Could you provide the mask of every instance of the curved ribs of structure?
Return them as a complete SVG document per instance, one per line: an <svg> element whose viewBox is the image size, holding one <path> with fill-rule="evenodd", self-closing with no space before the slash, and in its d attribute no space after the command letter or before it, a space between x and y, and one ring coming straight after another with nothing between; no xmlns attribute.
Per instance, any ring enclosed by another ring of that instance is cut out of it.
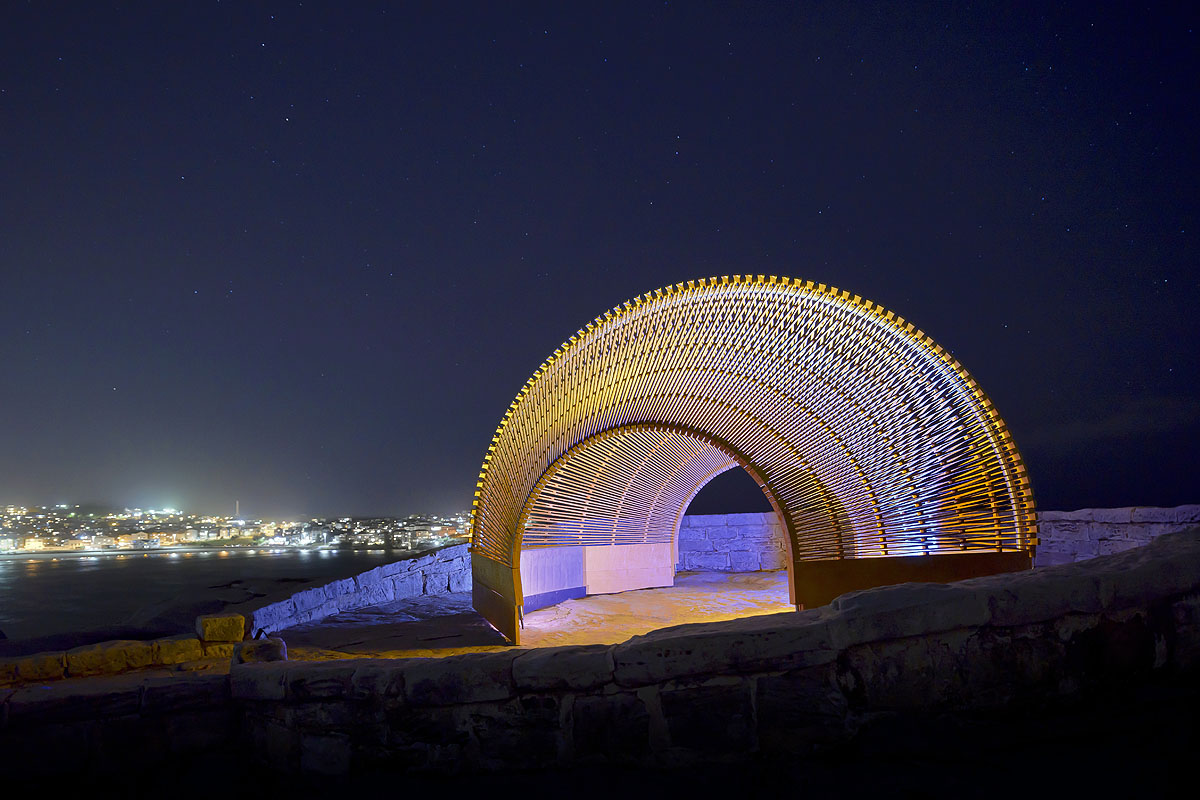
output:
<svg viewBox="0 0 1200 800"><path fill-rule="evenodd" d="M1036 533L1033 495L1017 448L991 403L960 363L918 329L874 303L824 285L773 276L731 276L694 281L655 291L605 313L564 343L530 378L505 415L487 452L478 483L471 524L473 553L497 566L517 568L522 547L670 542L685 506L704 483L723 470L740 464L756 478L782 518L794 562L988 551L1032 550Z"/></svg>

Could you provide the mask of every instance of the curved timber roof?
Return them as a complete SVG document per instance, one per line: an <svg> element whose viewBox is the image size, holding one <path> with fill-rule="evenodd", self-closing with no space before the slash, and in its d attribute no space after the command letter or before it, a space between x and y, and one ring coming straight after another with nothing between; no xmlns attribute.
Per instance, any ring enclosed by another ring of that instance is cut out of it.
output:
<svg viewBox="0 0 1200 800"><path fill-rule="evenodd" d="M473 550L494 561L514 567L521 547L670 542L681 514L700 487L721 471L740 464L755 477L782 516L795 560L931 554L964 551L1029 549L1036 531L1032 492L1019 453L991 403L960 363L922 332L890 311L850 293L807 281L760 275L707 278L656 290L605 313L566 341L529 379L504 416L488 450L477 485L471 524Z"/></svg>

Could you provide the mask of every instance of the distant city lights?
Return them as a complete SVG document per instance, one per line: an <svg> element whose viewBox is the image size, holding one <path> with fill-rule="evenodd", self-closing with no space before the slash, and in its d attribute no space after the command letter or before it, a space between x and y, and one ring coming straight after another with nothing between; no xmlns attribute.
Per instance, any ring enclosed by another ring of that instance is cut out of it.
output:
<svg viewBox="0 0 1200 800"><path fill-rule="evenodd" d="M93 554L106 551L130 551L175 550L191 557L189 550L212 549L227 557L232 549L246 550L250 553L298 549L317 550L364 547L416 550L467 539L469 511L449 516L418 514L401 517L341 518L299 521L249 520L232 516L188 514L172 507L157 509L125 508L120 510L98 509L66 504L33 507L0 504L0 553L54 553Z"/></svg>

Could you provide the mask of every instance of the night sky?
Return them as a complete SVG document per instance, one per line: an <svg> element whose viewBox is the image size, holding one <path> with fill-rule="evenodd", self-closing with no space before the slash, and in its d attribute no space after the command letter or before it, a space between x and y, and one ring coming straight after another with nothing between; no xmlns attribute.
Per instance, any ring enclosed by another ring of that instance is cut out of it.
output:
<svg viewBox="0 0 1200 800"><path fill-rule="evenodd" d="M992 398L1024 454L1040 508L1199 503L1197 132L1200 128L1200 71L1193 10L1106 4L936 4L486 3L9 2L0 18L0 503L99 502L231 513L236 498L246 516L394 514L467 508L489 437L518 389L558 344L605 309L656 287L703 276L755 272L800 277L850 290L907 318L956 355Z"/></svg>

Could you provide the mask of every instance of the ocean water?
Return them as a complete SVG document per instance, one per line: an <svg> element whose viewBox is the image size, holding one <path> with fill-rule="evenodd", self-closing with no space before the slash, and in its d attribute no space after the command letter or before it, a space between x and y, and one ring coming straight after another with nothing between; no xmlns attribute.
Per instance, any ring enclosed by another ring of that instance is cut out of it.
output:
<svg viewBox="0 0 1200 800"><path fill-rule="evenodd" d="M10 639L24 639L119 625L155 606L214 594L214 588L235 581L293 579L308 578L323 582L349 576L413 555L410 551L360 550L231 549L227 550L167 550L94 554L33 554L0 556L0 630Z"/></svg>

